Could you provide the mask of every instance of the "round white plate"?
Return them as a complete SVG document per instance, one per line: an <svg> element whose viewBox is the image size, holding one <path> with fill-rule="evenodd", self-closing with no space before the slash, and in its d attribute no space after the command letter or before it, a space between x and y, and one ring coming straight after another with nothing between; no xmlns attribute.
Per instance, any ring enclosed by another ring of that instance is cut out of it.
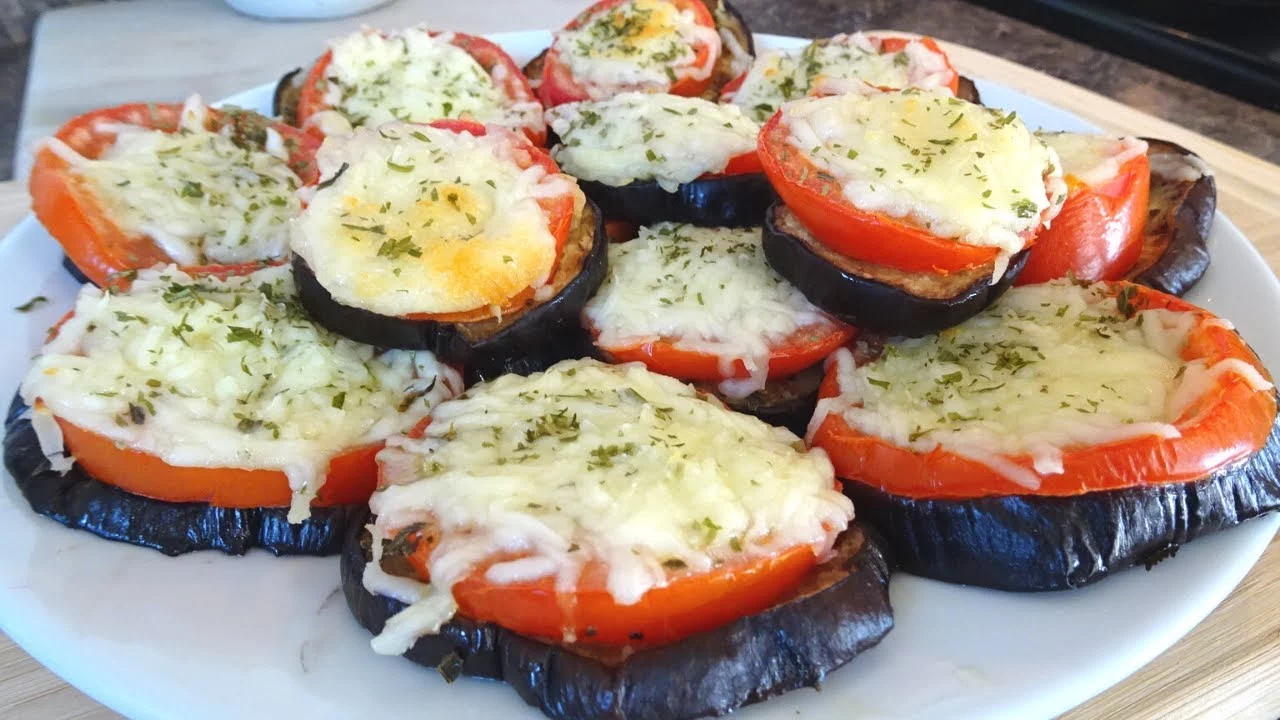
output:
<svg viewBox="0 0 1280 720"><path fill-rule="evenodd" d="M537 718L505 685L468 679L449 686L435 673L399 658L377 656L368 648L369 635L351 619L340 591L336 558L274 558L259 551L238 559L208 552L173 558L73 531L33 514L11 481L0 492L0 626L34 657L99 701L133 718L301 717L313 720L367 716L394 717ZM1119 681L1168 647L1207 615L1246 574L1273 535L1280 519L1269 516L1194 543L1151 571L1134 569L1082 590L1028 596L962 587L899 575L890 588L898 625L880 645L829 677L820 692L800 690L738 712L739 718L1045 718L1057 715ZM77 286L60 266L61 251L34 219L26 219L0 245L0 332L10 340L0 355L4 391L15 389L47 328L71 306ZM1190 298L1232 320L1273 368L1280 362L1280 336L1274 332L1274 317L1280 313L1280 284L1246 238L1221 214L1212 228L1213 266ZM1092 128L1066 112L979 79L985 103L1016 110L1028 124L1063 130ZM526 32L494 36L520 63L550 43L548 32ZM264 112L269 109L271 86L262 86L228 100ZM8 310L38 294L53 301L26 315ZM760 47L799 44L796 39L759 36Z"/></svg>

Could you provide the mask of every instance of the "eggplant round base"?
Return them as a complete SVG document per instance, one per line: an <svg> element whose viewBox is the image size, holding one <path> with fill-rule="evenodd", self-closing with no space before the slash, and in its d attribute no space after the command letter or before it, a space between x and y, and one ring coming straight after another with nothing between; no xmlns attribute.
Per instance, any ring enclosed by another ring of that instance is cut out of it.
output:
<svg viewBox="0 0 1280 720"><path fill-rule="evenodd" d="M1065 497L1022 495L959 499L915 499L893 495L855 481L845 481L845 493L853 499L860 518L875 525L887 538L903 571L944 581L1014 591L1062 590L1084 586L1135 565L1151 565L1175 554L1180 547L1191 540L1280 508L1280 422L1276 423L1264 448L1249 458L1199 481L1144 486Z"/></svg>
<svg viewBox="0 0 1280 720"><path fill-rule="evenodd" d="M579 184L586 195L594 201L609 220L623 220L644 226L666 221L709 227L753 227L763 222L766 209L777 197L766 177L760 173L701 178L679 185L675 192L666 191L654 181L639 181L621 186L613 186L593 181L580 180Z"/></svg>
<svg viewBox="0 0 1280 720"><path fill-rule="evenodd" d="M87 531L105 539L151 548L171 556L202 550L219 550L231 555L242 555L252 548L262 548L276 555L333 555L340 551L348 526L367 510L363 504L313 508L311 516L300 524L290 524L287 519L288 508L222 508L203 503L181 503L158 500L132 494L90 477L78 464L64 474L52 470L41 449L24 403L16 397L5 423L4 455L6 467L34 511L67 527Z"/></svg>
<svg viewBox="0 0 1280 720"><path fill-rule="evenodd" d="M829 672L844 665L857 654L877 644L894 625L887 594L891 564L875 532L855 522L836 544L836 557L821 566L791 598L760 613L668 645L628 655L617 650L593 652L571 650L525 637L491 624L483 624L456 617L441 627L439 634L422 637L404 654L409 660L440 671L448 681L463 675L506 681L530 705L559 720L587 720L613 718L672 720L722 714L794 689L818 686ZM351 526L341 558L342 584L347 603L359 623L375 635L405 604L370 592L361 583L369 558L363 519Z"/></svg>
<svg viewBox="0 0 1280 720"><path fill-rule="evenodd" d="M864 331L892 335L915 337L931 334L956 325L980 312L1006 291L1025 265L1029 252L1025 250L1012 257L1003 276L992 285L990 273L978 276L954 292L941 297L928 297L908 291L902 282L892 282L885 273L878 277L853 271L855 266L865 269L871 267L856 261L843 261L848 267L833 265L834 253L819 254L817 241L800 235L807 232L780 201L768 208L763 231L763 247L767 261L783 277L801 290L810 301L830 314ZM901 275L902 271L887 271Z"/></svg>
<svg viewBox="0 0 1280 720"><path fill-rule="evenodd" d="M76 265L69 256L63 255L61 263L62 267L70 274L73 279L82 284L94 284Z"/></svg>
<svg viewBox="0 0 1280 720"><path fill-rule="evenodd" d="M729 398L720 393L717 388L718 382L698 382L694 385L700 390L714 395L732 410L754 416L769 424L787 429L803 439L815 409L823 376L822 364L820 363L791 377L768 381L764 389L742 398Z"/></svg>
<svg viewBox="0 0 1280 720"><path fill-rule="evenodd" d="M1210 263L1208 240L1216 210L1216 184L1213 176L1203 170L1203 160L1185 148L1167 141L1145 138L1152 167L1148 216L1141 257L1126 278L1170 294L1181 296L1191 289L1206 272Z"/></svg>
<svg viewBox="0 0 1280 720"><path fill-rule="evenodd" d="M433 351L442 361L464 365L468 383L510 373L523 374L540 371L559 361L588 353L592 342L578 320L583 306L603 282L607 269L608 243L600 212L589 200L567 243L562 269L552 281L560 290L550 300L512 313L502 319L465 323L448 323L388 316L341 304L323 287L307 263L296 254L291 261L301 304L319 325L351 339L378 347ZM571 248L580 255L575 262L569 257Z"/></svg>

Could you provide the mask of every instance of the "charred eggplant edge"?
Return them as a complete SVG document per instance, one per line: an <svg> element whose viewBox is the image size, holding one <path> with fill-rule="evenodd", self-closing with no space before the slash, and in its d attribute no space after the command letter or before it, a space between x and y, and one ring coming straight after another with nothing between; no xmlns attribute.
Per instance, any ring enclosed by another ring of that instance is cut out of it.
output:
<svg viewBox="0 0 1280 720"><path fill-rule="evenodd" d="M296 111L302 83L308 78L309 72L304 73L303 68L299 67L285 73L276 84L273 92L271 108L272 115L279 118L288 125L298 126Z"/></svg>
<svg viewBox="0 0 1280 720"><path fill-rule="evenodd" d="M505 373L525 374L542 370L560 360L576 356L590 341L580 326L579 317L582 308L602 283L606 273L608 240L604 233L602 212L588 199L579 222L591 228L591 246L577 275L553 298L521 312L518 318L489 335L478 338L470 337L463 323L445 323L388 316L341 304L332 297L300 256L294 255L292 265L301 303L317 323L345 337L379 347L432 351L446 362L464 364L470 380L489 379Z"/></svg>
<svg viewBox="0 0 1280 720"><path fill-rule="evenodd" d="M915 499L894 495L855 481L845 480L845 493L854 500L860 519L872 523L884 534L905 572L939 580L1011 591L1046 591L1083 587L1134 565L1150 566L1172 555L1186 542L1280 508L1280 419L1276 420L1265 446L1252 456L1197 481L1141 486L1062 497L1029 494L968 499Z"/></svg>
<svg viewBox="0 0 1280 720"><path fill-rule="evenodd" d="M927 335L956 325L983 310L1007 290L1025 265L1029 252L1025 250L1013 256L1004 275L993 285L988 278L980 278L957 295L943 299L922 298L894 285L846 272L815 253L798 238L782 229L776 221L776 214L783 205L778 201L767 210L763 232L763 247L767 261L781 276L801 290L810 301L832 315L864 331L912 337Z"/></svg>
<svg viewBox="0 0 1280 720"><path fill-rule="evenodd" d="M836 544L861 542L861 546L814 571L843 575L814 592L677 643L631 655L619 665L609 664L496 627L455 616L434 635L423 636L404 654L410 661L441 671L448 680L463 675L506 681L529 704L556 720L592 720L596 718L668 719L719 715L791 690L821 684L827 673L842 666L859 653L877 644L894 625L887 591L892 562L875 530L855 522ZM361 583L368 556L362 542L364 520L351 524L340 560L343 589L349 608L360 625L376 635L388 619L405 607L400 601L368 592Z"/></svg>
<svg viewBox="0 0 1280 720"><path fill-rule="evenodd" d="M650 225L664 221L684 223L707 227L752 227L762 224L767 207L777 198L773 188L762 173L701 178L679 185L674 193L666 191L655 181L637 181L618 187L594 181L579 180L579 184L586 195L594 201L609 220L625 220L640 225Z"/></svg>
<svg viewBox="0 0 1280 720"><path fill-rule="evenodd" d="M92 478L78 463L65 474L54 471L42 451L25 403L15 396L5 423L4 455L6 467L34 512L70 528L86 531L105 539L154 549L170 557L200 550L219 550L230 555L242 555L252 548L262 548L276 555L332 555L339 552L350 524L365 513L365 504L313 508L310 518L296 525L287 521L288 507L252 508L222 508L203 503L180 503L157 500L130 493Z"/></svg>
<svg viewBox="0 0 1280 720"><path fill-rule="evenodd" d="M1152 188L1158 183L1185 184L1190 186L1176 193L1179 198L1176 206L1168 210L1168 241L1165 251L1152 262L1131 272L1129 276L1136 282L1176 296L1183 296L1203 277L1210 263L1208 240L1216 210L1216 181L1212 175L1204 174L1192 181L1170 179L1151 173ZM1149 145L1149 153L1173 154L1198 158L1193 152L1175 143L1151 138L1143 138Z"/></svg>

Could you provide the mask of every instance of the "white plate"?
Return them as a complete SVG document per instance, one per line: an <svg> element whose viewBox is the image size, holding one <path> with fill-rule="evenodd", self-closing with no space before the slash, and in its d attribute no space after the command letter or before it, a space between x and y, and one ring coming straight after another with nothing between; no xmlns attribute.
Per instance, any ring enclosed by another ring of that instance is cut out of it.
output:
<svg viewBox="0 0 1280 720"><path fill-rule="evenodd" d="M367 716L399 717L538 718L503 684L464 679L448 687L436 673L404 660L372 654L368 634L351 619L340 592L336 557L276 559L258 551L240 559L209 552L175 558L72 531L34 514L10 481L0 490L0 622L4 631L41 662L101 702L133 718L301 717L313 720ZM1280 518L1269 516L1194 543L1151 571L1131 570L1084 590L1026 596L962 587L897 575L890 589L898 625L879 646L830 676L820 692L801 690L743 710L739 718L970 717L1027 719L1054 716L1114 684L1159 654L1206 616L1244 576L1273 536ZM0 357L4 391L15 389L46 329L70 306L77 287L60 266L60 250L35 221L27 218L0 245L0 333L11 339ZM1221 214L1210 238L1214 264L1190 298L1233 320L1272 368L1280 361L1280 336L1274 332L1274 317L1280 313L1280 284L1247 239ZM1016 110L1028 123L1055 129L1092 129L1074 115L979 79L984 102ZM549 44L548 32L494 36L521 63ZM268 111L272 87L263 86L229 99L239 105ZM8 311L37 294L54 301L27 315ZM803 41L762 35L761 48Z"/></svg>

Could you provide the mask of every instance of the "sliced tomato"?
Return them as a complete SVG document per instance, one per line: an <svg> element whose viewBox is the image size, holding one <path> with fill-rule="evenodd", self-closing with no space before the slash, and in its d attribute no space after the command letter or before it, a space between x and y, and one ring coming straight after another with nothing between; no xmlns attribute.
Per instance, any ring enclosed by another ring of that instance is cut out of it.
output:
<svg viewBox="0 0 1280 720"><path fill-rule="evenodd" d="M570 69L560 58L559 52L554 41L544 60L542 77L538 90L538 95L546 107L592 99L588 89L575 77ZM700 96L710 85L712 72L700 80L687 73L677 75L665 92L670 94L691 97ZM574 30L619 6L635 0L600 0L579 14L565 26L564 30ZM692 13L697 24L710 29L716 29L715 20L702 0L665 0L676 7L678 11ZM711 56L714 48L704 42L693 45L695 56L693 67L707 67L714 64L718 58Z"/></svg>
<svg viewBox="0 0 1280 720"><path fill-rule="evenodd" d="M1039 489L1027 490L985 464L940 448L922 454L851 428L839 414L828 415L816 431L811 444L827 451L839 477L866 484L895 495L917 498L969 498L1004 495L1073 496L1092 492L1197 480L1257 452L1265 444L1277 413L1275 393L1255 391L1240 375L1225 372L1173 422L1181 434L1175 438L1147 436L1114 442L1066 449L1062 455L1063 473L1042 475ZM1236 333L1211 320L1214 316L1182 300L1139 285L1113 283L1116 292L1129 287L1134 308L1159 308L1196 314L1200 321L1192 330L1180 356L1187 361L1202 359L1212 364L1229 359L1241 360L1269 377L1259 359ZM820 398L839 394L833 368L820 388ZM1004 459L1033 472L1033 457L1022 455Z"/></svg>
<svg viewBox="0 0 1280 720"><path fill-rule="evenodd" d="M468 53L493 80L496 86L511 103L538 102L538 98L519 66L500 46L482 37L460 33L451 33L450 43ZM332 51L327 51L312 65L300 90L296 112L297 124L305 128L308 120L319 112L334 109L325 99L328 89L327 73L332 61ZM535 126L520 128L535 145L542 146L546 143L546 126L540 123ZM440 32L430 30L429 35L438 36Z"/></svg>
<svg viewBox="0 0 1280 720"><path fill-rule="evenodd" d="M1144 154L1135 157L1123 164L1114 178L1099 186L1091 186L1071 175L1067 175L1068 195L1060 212L1049 227L1041 232L1022 272L1015 281L1015 285L1045 282L1070 275L1085 281L1112 280L1122 278L1137 261L1142 251L1148 208L1150 173L1148 157Z"/></svg>
<svg viewBox="0 0 1280 720"><path fill-rule="evenodd" d="M273 470L174 466L155 455L133 449L120 447L111 439L78 426L60 417L55 417L62 432L66 449L91 477L136 495L172 502L206 502L218 507L284 507L290 504L292 493L285 473ZM365 503L376 487L378 471L375 457L384 444L377 443L348 450L330 460L325 481L311 505L318 506Z"/></svg>
<svg viewBox="0 0 1280 720"><path fill-rule="evenodd" d="M480 622L491 622L525 636L561 643L567 629L579 643L592 645L648 647L669 643L765 610L777 602L812 570L817 561L810 546L804 545L784 550L770 557L720 565L708 573L670 570L667 585L649 590L633 605L618 604L607 589L607 567L598 561L586 565L573 592L557 592L554 578L495 585L485 578L486 570L495 563L520 557L513 555L494 557L478 566L452 588L461 616ZM421 532L416 535L416 550L408 557L420 580L429 581L428 559L437 539Z"/></svg>
<svg viewBox="0 0 1280 720"><path fill-rule="evenodd" d="M722 371L719 356L679 348L674 340L664 340L625 347L599 346L616 362L642 362L652 371L687 381L703 380L714 381L727 379ZM798 329L771 349L768 366L768 378L786 378L818 363L851 340L855 332L851 326L832 320L828 323L811 325ZM735 360L731 378L745 378L751 376L742 360ZM598 338L598 332L591 330Z"/></svg>
<svg viewBox="0 0 1280 720"><path fill-rule="evenodd" d="M846 199L841 186L833 177L823 171L790 142L788 130L782 126L780 110L761 129L759 151L764 171L782 200L801 222L821 243L847 257L915 272L949 273L980 267L995 260L998 254L997 248L971 245L937 235L899 219L855 207ZM1029 232L1024 236L1028 244L1034 241L1035 233Z"/></svg>
<svg viewBox="0 0 1280 720"><path fill-rule="evenodd" d="M47 230L62 246L66 254L85 275L96 284L103 285L111 274L174 261L148 236L124 232L113 220L91 188L63 159L47 148L42 148L36 155L29 181L33 212ZM179 104L131 104L91 112L74 118L60 129L54 136L86 158L97 159L114 144L116 135L109 127L114 124L128 123L166 132L177 131L183 106ZM282 137L289 155L288 163L305 185L318 179L314 156L320 140L282 123L268 123ZM210 108L207 115L209 129L218 130L228 126L239 128L250 116L240 111L226 112ZM204 272L206 265L183 268L189 272Z"/></svg>
<svg viewBox="0 0 1280 720"><path fill-rule="evenodd" d="M759 174L764 172L758 152L753 151L730 158L723 170L717 173L708 173L702 177L714 177L747 174Z"/></svg>

